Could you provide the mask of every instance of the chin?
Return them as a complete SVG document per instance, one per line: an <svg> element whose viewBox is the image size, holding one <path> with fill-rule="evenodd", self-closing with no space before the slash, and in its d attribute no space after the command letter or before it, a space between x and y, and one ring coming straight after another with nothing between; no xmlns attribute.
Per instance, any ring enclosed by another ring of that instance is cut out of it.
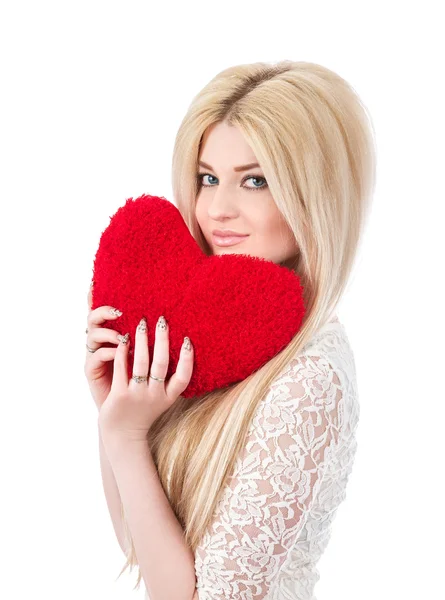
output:
<svg viewBox="0 0 445 600"><path fill-rule="evenodd" d="M247 254L246 251L238 250L236 248L226 247L220 247L216 246L213 250L213 254L217 255L222 254Z"/></svg>

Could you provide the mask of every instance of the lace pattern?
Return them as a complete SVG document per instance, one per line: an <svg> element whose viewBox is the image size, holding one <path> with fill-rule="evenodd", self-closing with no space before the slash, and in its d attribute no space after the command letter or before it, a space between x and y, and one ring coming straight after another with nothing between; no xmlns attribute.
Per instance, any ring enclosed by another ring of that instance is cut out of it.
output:
<svg viewBox="0 0 445 600"><path fill-rule="evenodd" d="M357 447L355 433L359 418L359 409L354 357L343 325L336 319L326 324L297 357L293 358L272 384L266 397L258 406L249 430L245 447L238 458L232 475L217 506L211 525L195 553L195 570L199 600L316 600L313 591L319 575L316 565L328 543L337 508L346 497L346 485L351 472Z"/></svg>
<svg viewBox="0 0 445 600"><path fill-rule="evenodd" d="M358 417L354 380L355 369L347 338L342 324L335 320L327 324L298 357L294 358L271 386L268 394L258 407L249 431L246 445L236 464L234 472L218 505L212 524L195 553L195 569L199 600L282 600L287 599L316 600L312 593L319 576L315 565L327 544L336 509L345 496L345 487L355 451L355 441L353 437Z"/></svg>

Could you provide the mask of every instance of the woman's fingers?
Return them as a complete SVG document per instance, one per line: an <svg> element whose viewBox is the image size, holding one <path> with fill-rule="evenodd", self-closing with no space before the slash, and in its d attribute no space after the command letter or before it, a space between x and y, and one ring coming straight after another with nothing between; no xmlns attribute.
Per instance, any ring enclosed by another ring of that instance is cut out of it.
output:
<svg viewBox="0 0 445 600"><path fill-rule="evenodd" d="M115 391L124 391L129 387L134 390L146 391L148 385L155 395L159 392L166 396L171 403L175 402L178 397L187 387L192 377L194 362L194 350L190 338L186 337L180 351L180 356L176 371L167 383L166 380L169 363L169 331L168 324L164 317L160 317L156 326L153 353L153 359L150 366L150 360L146 320L142 318L136 329L133 367L133 376L147 377L147 381L138 382L133 379L129 380L127 367L130 341L129 332L124 336L117 334L118 345L115 351L112 387ZM113 331L104 329L103 331Z"/></svg>
<svg viewBox="0 0 445 600"><path fill-rule="evenodd" d="M99 348L102 344L107 342L114 344L119 344L119 332L108 328L96 327L88 330L87 338L86 342L90 348L94 349Z"/></svg>
<svg viewBox="0 0 445 600"><path fill-rule="evenodd" d="M128 387L128 377L127 364L130 341L129 333L128 332L124 335L119 335L119 343L116 349L114 365L113 377L111 387L111 391L126 391Z"/></svg>
<svg viewBox="0 0 445 600"><path fill-rule="evenodd" d="M148 375L151 374L151 375L160 379L165 379L167 374L169 362L169 331L168 324L165 318L162 315L158 320L155 331L155 341L153 351L153 358ZM148 384L154 391L161 389L164 389L165 382L149 377ZM137 351L135 348L135 355Z"/></svg>
<svg viewBox="0 0 445 600"><path fill-rule="evenodd" d="M91 311L88 315L87 322L88 328L93 327L99 325L105 321L110 320L117 318L122 315L122 312L115 308L110 306L105 305L97 308Z"/></svg>
<svg viewBox="0 0 445 600"><path fill-rule="evenodd" d="M147 327L146 319L143 317L136 328L133 366L133 371L132 375L142 376L148 377L149 355ZM131 379L130 383L131 385L135 384L139 389L147 386L147 382L137 382Z"/></svg>
<svg viewBox="0 0 445 600"><path fill-rule="evenodd" d="M190 382L192 376L194 363L194 350L189 338L185 337L180 351L180 355L176 371L175 372L168 381L166 389L166 394L172 403L175 402L178 397L187 387Z"/></svg>
<svg viewBox="0 0 445 600"><path fill-rule="evenodd" d="M108 342L118 344L117 336L120 334L108 328L104 328L99 325L105 321L115 319L122 315L121 312L110 306L101 306L89 312L87 320L87 326L88 332L86 344L92 349L96 350L100 347L101 343Z"/></svg>
<svg viewBox="0 0 445 600"><path fill-rule="evenodd" d="M89 358L85 363L84 370L85 374L90 381L95 381L95 374L98 373L99 378L103 376L102 367L105 362L109 362L115 359L116 352L116 348L108 348L102 347L97 349L95 353L89 353Z"/></svg>

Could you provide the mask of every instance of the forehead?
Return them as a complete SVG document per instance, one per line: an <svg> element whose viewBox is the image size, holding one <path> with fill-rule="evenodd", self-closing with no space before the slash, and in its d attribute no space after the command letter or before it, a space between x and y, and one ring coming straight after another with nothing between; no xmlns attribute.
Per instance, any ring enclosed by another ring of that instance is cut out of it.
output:
<svg viewBox="0 0 445 600"><path fill-rule="evenodd" d="M252 163L258 163L257 158L238 127L224 123L217 123L208 127L204 133L202 139L198 159L205 162L213 168L231 168Z"/></svg>

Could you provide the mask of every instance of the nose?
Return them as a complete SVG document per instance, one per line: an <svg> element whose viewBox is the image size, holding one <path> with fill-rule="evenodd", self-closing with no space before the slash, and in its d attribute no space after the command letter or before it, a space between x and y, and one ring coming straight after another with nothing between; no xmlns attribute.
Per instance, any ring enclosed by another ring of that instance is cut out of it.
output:
<svg viewBox="0 0 445 600"><path fill-rule="evenodd" d="M216 221L229 218L232 219L236 217L239 213L236 203L236 199L232 193L228 190L219 185L214 192L208 207L208 214L209 218Z"/></svg>

